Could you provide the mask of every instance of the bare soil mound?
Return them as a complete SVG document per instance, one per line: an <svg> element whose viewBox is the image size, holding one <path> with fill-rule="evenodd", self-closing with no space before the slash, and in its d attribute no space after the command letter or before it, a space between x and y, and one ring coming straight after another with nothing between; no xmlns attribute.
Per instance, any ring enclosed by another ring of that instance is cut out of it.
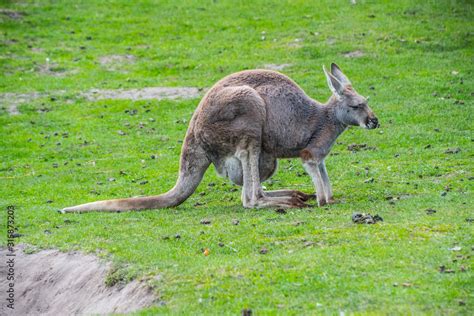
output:
<svg viewBox="0 0 474 316"><path fill-rule="evenodd" d="M64 253L57 250L47 250L32 254L24 254L24 247L17 246L16 250L15 263L15 300L13 312L3 301L0 307L0 315L70 315L74 314L89 315L132 312L152 305L156 298L151 288L142 282L133 281L125 285L117 285L110 287L105 285L106 276L111 264L105 263L94 256L75 252ZM3 263L0 268L2 294L7 290L7 274L6 267ZM7 249L0 249L1 258L7 258Z"/></svg>

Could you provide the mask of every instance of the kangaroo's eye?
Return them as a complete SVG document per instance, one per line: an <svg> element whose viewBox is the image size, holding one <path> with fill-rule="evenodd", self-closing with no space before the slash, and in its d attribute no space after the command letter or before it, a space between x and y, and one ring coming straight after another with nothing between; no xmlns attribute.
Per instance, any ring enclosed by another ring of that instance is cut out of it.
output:
<svg viewBox="0 0 474 316"><path fill-rule="evenodd" d="M353 109L357 109L361 106L357 105L350 105L349 107Z"/></svg>

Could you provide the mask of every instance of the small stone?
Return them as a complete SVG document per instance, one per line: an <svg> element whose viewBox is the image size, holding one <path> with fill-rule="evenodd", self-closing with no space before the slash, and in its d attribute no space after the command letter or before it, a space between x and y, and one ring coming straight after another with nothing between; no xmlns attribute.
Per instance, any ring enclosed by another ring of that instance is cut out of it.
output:
<svg viewBox="0 0 474 316"><path fill-rule="evenodd" d="M425 210L425 211L427 215L429 215L433 214L437 212L437 210L433 209L429 209L431 208Z"/></svg>
<svg viewBox="0 0 474 316"><path fill-rule="evenodd" d="M267 254L268 253L268 249L264 247L262 247L259 251L260 254Z"/></svg>
<svg viewBox="0 0 474 316"><path fill-rule="evenodd" d="M173 237L176 239L181 239L181 235L179 234L177 234Z"/></svg>
<svg viewBox="0 0 474 316"><path fill-rule="evenodd" d="M285 209L281 208L277 209L274 211L279 214L287 214L287 211Z"/></svg>
<svg viewBox="0 0 474 316"><path fill-rule="evenodd" d="M362 213L354 213L352 216L352 220L354 223L361 224L375 224L376 222L383 221L383 219L381 216L377 215L371 216L373 215Z"/></svg>
<svg viewBox="0 0 474 316"><path fill-rule="evenodd" d="M232 224L235 225L239 225L240 221L236 219L234 219L233 221L232 219Z"/></svg>
<svg viewBox="0 0 474 316"><path fill-rule="evenodd" d="M200 224L204 225L208 225L211 224L211 220L207 219L202 219L200 222Z"/></svg>
<svg viewBox="0 0 474 316"><path fill-rule="evenodd" d="M252 310L247 308L243 309L242 308L241 315L244 316L252 316Z"/></svg>
<svg viewBox="0 0 474 316"><path fill-rule="evenodd" d="M455 271L451 269L445 269L447 268L443 265L442 264L439 268L439 272L442 273L455 273Z"/></svg>
<svg viewBox="0 0 474 316"><path fill-rule="evenodd" d="M45 202L49 204L53 203L53 200L48 200Z"/></svg>
<svg viewBox="0 0 474 316"><path fill-rule="evenodd" d="M454 148L450 148L445 151L446 154L456 154L460 152L462 150L458 147Z"/></svg>

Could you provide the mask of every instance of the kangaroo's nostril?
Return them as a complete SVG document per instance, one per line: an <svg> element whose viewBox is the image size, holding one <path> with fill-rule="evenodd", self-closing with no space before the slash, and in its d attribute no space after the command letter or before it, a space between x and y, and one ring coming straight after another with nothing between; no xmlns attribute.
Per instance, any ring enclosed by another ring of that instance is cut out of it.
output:
<svg viewBox="0 0 474 316"><path fill-rule="evenodd" d="M379 127L379 123L377 118L375 117L371 118L370 117L367 121L367 127L371 129L373 129Z"/></svg>

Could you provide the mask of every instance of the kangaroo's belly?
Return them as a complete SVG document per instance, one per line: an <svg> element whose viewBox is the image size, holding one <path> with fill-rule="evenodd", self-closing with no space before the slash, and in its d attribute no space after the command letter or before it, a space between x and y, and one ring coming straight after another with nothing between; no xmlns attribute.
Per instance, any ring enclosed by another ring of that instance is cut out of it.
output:
<svg viewBox="0 0 474 316"><path fill-rule="evenodd" d="M218 174L221 176L230 180L235 184L242 186L243 184L243 174L242 165L240 161L236 156L230 156L214 161L214 165ZM259 174L261 182L265 181L273 175L277 168L277 162L276 158L272 155L266 154L265 153L260 155L259 160Z"/></svg>

